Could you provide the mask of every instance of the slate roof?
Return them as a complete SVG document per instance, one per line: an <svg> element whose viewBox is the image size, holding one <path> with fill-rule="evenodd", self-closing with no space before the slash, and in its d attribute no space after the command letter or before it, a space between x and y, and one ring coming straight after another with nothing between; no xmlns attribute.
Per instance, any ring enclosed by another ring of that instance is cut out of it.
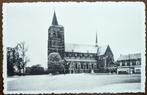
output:
<svg viewBox="0 0 147 95"><path fill-rule="evenodd" d="M54 10L53 20L52 21L52 25L58 25L58 23L55 11Z"/></svg>
<svg viewBox="0 0 147 95"><path fill-rule="evenodd" d="M97 50L99 48L94 45L78 44L65 44L65 52L74 52L87 53L97 53ZM99 55L101 55L105 54L107 47L108 46L100 46L99 49Z"/></svg>
<svg viewBox="0 0 147 95"><path fill-rule="evenodd" d="M66 61L72 61L85 62L96 62L98 60L96 60L92 59L94 60L90 59L79 59L75 58L77 59L71 58L65 58Z"/></svg>
<svg viewBox="0 0 147 95"><path fill-rule="evenodd" d="M99 46L99 55L104 55L108 47L108 45L104 45L106 46Z"/></svg>
<svg viewBox="0 0 147 95"><path fill-rule="evenodd" d="M141 58L141 53L136 53L134 54L122 55L121 54L117 61L126 60L137 59Z"/></svg>

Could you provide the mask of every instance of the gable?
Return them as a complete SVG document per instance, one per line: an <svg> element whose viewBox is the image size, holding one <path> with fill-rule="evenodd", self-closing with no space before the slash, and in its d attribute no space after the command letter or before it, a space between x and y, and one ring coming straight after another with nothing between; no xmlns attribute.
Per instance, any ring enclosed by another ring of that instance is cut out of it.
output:
<svg viewBox="0 0 147 95"><path fill-rule="evenodd" d="M109 46L108 44L106 51L104 55L110 56L113 57L113 54L110 47Z"/></svg>

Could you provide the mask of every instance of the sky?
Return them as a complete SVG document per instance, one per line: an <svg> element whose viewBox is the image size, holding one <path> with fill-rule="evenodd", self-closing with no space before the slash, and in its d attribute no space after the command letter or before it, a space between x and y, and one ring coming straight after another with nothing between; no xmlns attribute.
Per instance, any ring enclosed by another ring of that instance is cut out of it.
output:
<svg viewBox="0 0 147 95"><path fill-rule="evenodd" d="M28 48L27 56L28 55L31 61L26 66L31 66L36 64L40 64L45 67L47 67L47 51L48 29L50 25L51 25L54 11L55 10L58 22L60 25L64 26L65 43L89 44L95 45L96 33L97 31L98 41L98 45L102 46L103 45L109 45L114 55L115 60L122 54L140 53L145 54L145 7L144 3L140 2L90 2L79 2L81 3L73 2L55 2L43 3L40 2L36 3L4 3L3 6L3 47L5 57L6 55L6 47L12 47L16 46L16 44L20 42L25 41L26 45Z"/></svg>

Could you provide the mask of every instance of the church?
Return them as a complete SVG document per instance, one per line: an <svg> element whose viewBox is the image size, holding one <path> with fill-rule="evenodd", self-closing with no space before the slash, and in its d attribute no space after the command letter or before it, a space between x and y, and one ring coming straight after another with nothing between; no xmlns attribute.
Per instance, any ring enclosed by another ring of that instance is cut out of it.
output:
<svg viewBox="0 0 147 95"><path fill-rule="evenodd" d="M64 39L64 28L63 26L58 24L57 17L55 11L54 12L52 22L52 23L48 30L48 57L50 53L57 52L59 53L61 57L68 66L69 73L96 73L107 72L109 68L113 66L114 64L114 58L113 53L109 45L103 46L99 46L98 44L97 33L96 36L96 41L94 45L76 44L65 44ZM49 60L49 58L47 59ZM49 61L48 62L49 65Z"/></svg>

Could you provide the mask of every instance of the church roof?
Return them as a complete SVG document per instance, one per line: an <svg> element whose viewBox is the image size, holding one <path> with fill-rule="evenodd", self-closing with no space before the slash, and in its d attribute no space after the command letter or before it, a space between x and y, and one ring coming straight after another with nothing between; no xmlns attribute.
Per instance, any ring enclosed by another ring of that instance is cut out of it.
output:
<svg viewBox="0 0 147 95"><path fill-rule="evenodd" d="M55 11L54 12L54 13L52 21L52 25L58 25L58 23Z"/></svg>
<svg viewBox="0 0 147 95"><path fill-rule="evenodd" d="M104 45L106 46L99 46L99 55L104 55L107 49L108 45Z"/></svg>
<svg viewBox="0 0 147 95"><path fill-rule="evenodd" d="M75 61L78 62L76 61L81 62L96 62L97 60L92 59L94 60L90 59L79 59L75 58L77 59L71 58L65 58L66 61L73 61L71 62Z"/></svg>
<svg viewBox="0 0 147 95"><path fill-rule="evenodd" d="M101 55L105 54L107 47L108 46L103 46L97 47L94 45L78 44L65 44L65 51L68 52L74 52L87 53L97 53L98 47L99 49L99 55Z"/></svg>
<svg viewBox="0 0 147 95"><path fill-rule="evenodd" d="M136 53L134 54L122 55L121 54L117 61L126 60L137 59L141 58L141 53Z"/></svg>

